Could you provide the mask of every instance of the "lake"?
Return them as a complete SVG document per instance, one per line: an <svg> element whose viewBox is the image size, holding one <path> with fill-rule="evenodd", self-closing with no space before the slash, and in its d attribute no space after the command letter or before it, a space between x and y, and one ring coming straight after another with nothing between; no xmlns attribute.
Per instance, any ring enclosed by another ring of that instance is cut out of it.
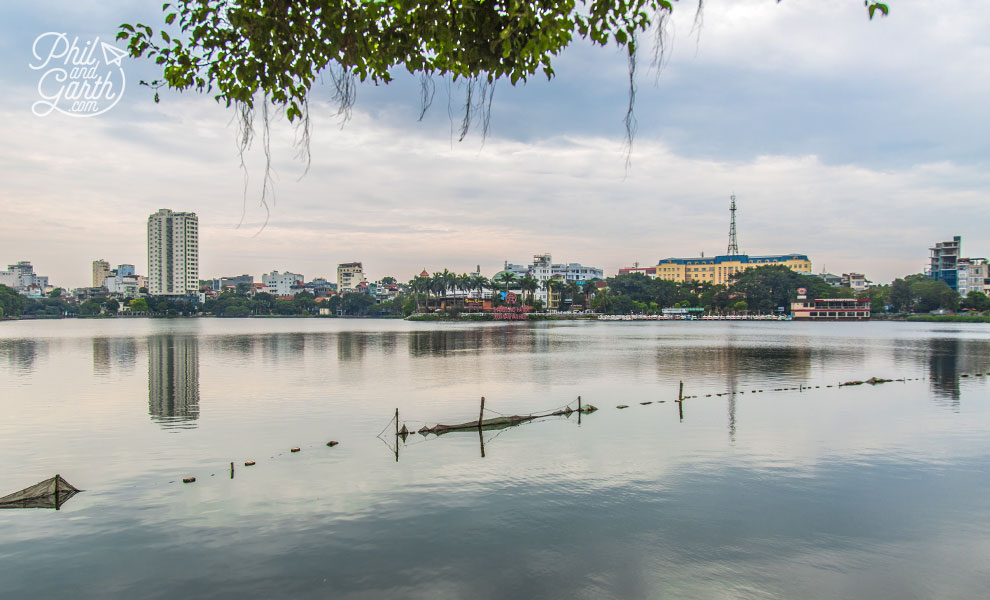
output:
<svg viewBox="0 0 990 600"><path fill-rule="evenodd" d="M0 322L0 497L58 474L84 491L55 509L0 509L0 587L5 597L82 598L563 598L972 598L985 596L990 574L990 326L929 323L672 322L420 323L389 320L299 319L121 319ZM600 408L594 414L544 419L500 430L395 438L393 415L410 428L478 419L480 396L486 396L487 416L526 414L583 400ZM874 376L904 381L835 387ZM680 381L687 399L676 403Z"/></svg>

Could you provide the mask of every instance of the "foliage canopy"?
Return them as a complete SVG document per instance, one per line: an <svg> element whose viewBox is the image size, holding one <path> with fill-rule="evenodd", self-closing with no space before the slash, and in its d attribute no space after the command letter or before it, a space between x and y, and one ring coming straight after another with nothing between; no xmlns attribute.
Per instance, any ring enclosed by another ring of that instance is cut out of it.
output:
<svg viewBox="0 0 990 600"><path fill-rule="evenodd" d="M117 38L128 42L130 56L151 58L162 67L162 78L151 85L210 93L218 101L250 110L259 96L281 108L290 120L307 119L309 93L322 73L328 73L334 83L341 112L348 112L354 100L354 79L388 84L397 68L423 76L423 111L429 106L434 92L430 76L437 75L476 84L468 86L463 137L474 109L490 105L494 82L506 79L514 85L541 72L548 78L554 75L553 58L580 37L602 47L613 43L627 52L630 63L630 111L634 89L635 61L641 35L652 30L656 37L657 58L662 57L664 25L677 0L337 0L179 0L163 4L165 29L141 24L121 24ZM887 4L865 1L870 16L889 13ZM704 1L698 0L696 22Z"/></svg>

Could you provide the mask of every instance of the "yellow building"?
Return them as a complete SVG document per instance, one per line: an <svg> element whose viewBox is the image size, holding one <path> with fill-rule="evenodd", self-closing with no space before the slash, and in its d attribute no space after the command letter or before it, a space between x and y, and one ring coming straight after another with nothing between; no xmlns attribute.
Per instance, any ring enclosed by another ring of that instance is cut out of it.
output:
<svg viewBox="0 0 990 600"><path fill-rule="evenodd" d="M661 260L657 266L653 267L620 269L618 274L641 272L650 277L679 282L690 281L709 282L715 284L727 284L734 274L753 267L781 265L797 272L812 274L811 260L804 254L787 254L785 255L753 256L745 255L727 255L711 257L687 258L669 258Z"/></svg>

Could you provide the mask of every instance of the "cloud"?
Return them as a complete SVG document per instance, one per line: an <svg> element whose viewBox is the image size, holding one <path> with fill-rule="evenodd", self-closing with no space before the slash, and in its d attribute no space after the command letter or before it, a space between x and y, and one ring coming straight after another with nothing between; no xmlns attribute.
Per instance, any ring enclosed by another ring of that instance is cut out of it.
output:
<svg viewBox="0 0 990 600"><path fill-rule="evenodd" d="M247 196L230 112L198 94L164 94L162 104L152 104L149 89L131 86L120 105L98 119L34 118L28 110L35 92L27 64L31 36L21 31L0 75L8 93L0 100L0 169L5 181L0 236L0 261L32 260L59 285L86 285L94 258L144 265L146 216L162 206L200 214L202 276L289 269L309 276L332 276L337 262L362 259L371 275L409 278L423 268L496 271L504 261L526 262L533 253L552 252L556 259L615 269L664 257L720 253L727 243L729 193L739 196L739 244L751 253L803 252L830 271L863 271L879 282L922 269L931 242L962 234L966 253L989 255L982 212L988 198L986 95L987 45L979 35L990 20L990 10L972 9L962 19L952 1L933 13L924 2L898 2L890 18L870 23L861 7L802 2L723 2L707 1L700 41L688 36L694 12L678 4L671 59L654 88L643 71L637 102L639 129L628 171L624 165L621 118L626 104L625 63L620 53L580 43L558 59L556 80L496 88L492 136L453 141L442 81L432 111L419 123L416 83L406 76L389 86L360 86L355 118L341 129L324 88L314 95L313 161L307 175L293 148L294 130L282 119L272 124L276 187L269 214L259 205L263 157L257 144L247 155ZM6 7L5 29L69 29L73 23ZM104 8L94 21L75 13L79 31L108 31L130 16L124 4ZM132 61L126 67L130 83L154 70Z"/></svg>

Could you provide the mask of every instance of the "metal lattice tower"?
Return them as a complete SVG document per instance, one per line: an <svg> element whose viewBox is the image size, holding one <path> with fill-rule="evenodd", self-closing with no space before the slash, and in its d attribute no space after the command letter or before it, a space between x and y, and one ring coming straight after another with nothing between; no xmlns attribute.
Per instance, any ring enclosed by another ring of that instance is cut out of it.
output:
<svg viewBox="0 0 990 600"><path fill-rule="evenodd" d="M730 223L729 240L727 254L731 256L740 254L737 239L735 214L736 210L736 206L735 202L736 198L733 193L730 197L731 202L730 207L730 212L731 218Z"/></svg>

